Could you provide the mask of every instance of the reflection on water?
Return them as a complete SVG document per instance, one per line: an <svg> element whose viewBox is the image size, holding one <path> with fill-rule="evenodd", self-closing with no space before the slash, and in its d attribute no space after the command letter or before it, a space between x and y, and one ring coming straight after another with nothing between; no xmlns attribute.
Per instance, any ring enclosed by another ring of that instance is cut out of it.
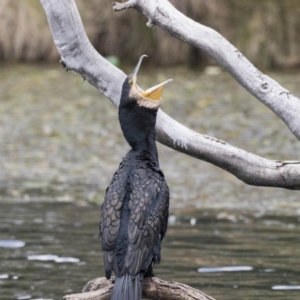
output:
<svg viewBox="0 0 300 300"><path fill-rule="evenodd" d="M272 289L275 290L300 290L300 286L292 286L280 285L278 286L273 286Z"/></svg>
<svg viewBox="0 0 300 300"><path fill-rule="evenodd" d="M60 257L56 255L47 254L45 255L30 255L26 258L29 260L46 261L53 261L57 263L76 263L80 262L80 259L72 257Z"/></svg>
<svg viewBox="0 0 300 300"><path fill-rule="evenodd" d="M229 272L246 271L252 271L253 269L253 267L249 266L227 266L225 267L212 267L200 268L199 267L198 272L203 273L223 272Z"/></svg>
<svg viewBox="0 0 300 300"><path fill-rule="evenodd" d="M163 259L161 264L155 268L156 275L164 279L179 281L191 285L220 300L229 300L241 298L247 300L255 298L264 299L285 299L294 300L299 299L300 277L300 264L299 239L300 223L296 217L260 217L238 216L234 219L217 218L220 214L207 211L199 211L190 216L172 216L167 235L163 247ZM1 300L23 299L61 299L66 294L79 292L87 281L104 274L99 241L98 226L100 211L98 205L80 206L75 204L49 203L34 203L18 204L1 204L0 217L0 240L12 243L23 242L23 246L19 247L0 248L0 288Z"/></svg>
<svg viewBox="0 0 300 300"><path fill-rule="evenodd" d="M25 246L25 242L24 241L12 240L0 240L0 248L20 248Z"/></svg>

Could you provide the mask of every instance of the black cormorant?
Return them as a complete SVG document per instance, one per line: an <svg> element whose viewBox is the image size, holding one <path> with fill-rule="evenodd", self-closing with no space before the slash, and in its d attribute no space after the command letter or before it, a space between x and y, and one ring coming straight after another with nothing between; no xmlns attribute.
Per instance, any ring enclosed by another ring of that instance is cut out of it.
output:
<svg viewBox="0 0 300 300"><path fill-rule="evenodd" d="M136 84L137 74L142 60L145 54L139 60L133 72L127 76L123 84L119 108L119 121L125 138L132 148L120 164L106 192L101 214L100 229L104 259L105 274L108 280L111 276L111 271L115 272L116 278L111 298L113 300L142 300L142 281L145 276L153 276L152 265L160 262L161 242L167 230L169 199L169 190L163 174L159 167L158 157L155 139L155 127L157 112L160 104L163 85L170 81L170 79L145 91L141 90Z"/></svg>

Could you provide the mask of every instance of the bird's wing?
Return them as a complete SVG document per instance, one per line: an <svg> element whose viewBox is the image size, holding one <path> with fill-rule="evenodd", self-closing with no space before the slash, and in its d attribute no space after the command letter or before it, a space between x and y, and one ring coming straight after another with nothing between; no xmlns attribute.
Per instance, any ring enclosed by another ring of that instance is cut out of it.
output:
<svg viewBox="0 0 300 300"><path fill-rule="evenodd" d="M149 256L153 249L162 230L166 229L165 221L168 214L168 203L169 197L167 185L161 172L141 168L135 170L133 173L131 183L131 196L129 202L130 216L128 226L128 235L129 243L125 259L125 268L130 274L134 275L140 272L145 266L145 261L149 260Z"/></svg>
<svg viewBox="0 0 300 300"><path fill-rule="evenodd" d="M114 250L120 226L121 212L125 195L126 185L128 177L124 165L124 161L122 161L118 169L114 175L110 184L106 191L106 193L101 212L100 230L100 234L102 242L102 248L104 256L104 264L107 276L110 277L110 273L112 269L113 262L114 256Z"/></svg>

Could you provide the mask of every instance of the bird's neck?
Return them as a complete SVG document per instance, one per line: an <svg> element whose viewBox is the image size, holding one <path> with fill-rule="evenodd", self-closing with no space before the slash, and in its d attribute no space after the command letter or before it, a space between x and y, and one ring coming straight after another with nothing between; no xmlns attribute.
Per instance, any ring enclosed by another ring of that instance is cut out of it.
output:
<svg viewBox="0 0 300 300"><path fill-rule="evenodd" d="M143 139L135 140L130 140L126 139L132 149L129 152L129 156L133 159L139 161L150 161L154 163L159 167L157 149L155 139L155 130L153 130L153 132L148 133L150 134L145 135Z"/></svg>
<svg viewBox="0 0 300 300"><path fill-rule="evenodd" d="M144 138L137 141L130 141L129 143L132 149L131 151L133 155L137 158L144 160L149 160L158 164L158 155L156 143L155 138L156 137L155 133L155 129L152 129L154 130L148 133L148 134L144 136Z"/></svg>
<svg viewBox="0 0 300 300"><path fill-rule="evenodd" d="M145 159L149 159L153 161L158 161L157 149L155 139L156 139L155 128L156 119L157 111L138 106L135 101L132 101L131 104L125 105L121 105L119 108L119 119L122 131L126 140L131 147L134 154L141 154L135 157L142 157Z"/></svg>

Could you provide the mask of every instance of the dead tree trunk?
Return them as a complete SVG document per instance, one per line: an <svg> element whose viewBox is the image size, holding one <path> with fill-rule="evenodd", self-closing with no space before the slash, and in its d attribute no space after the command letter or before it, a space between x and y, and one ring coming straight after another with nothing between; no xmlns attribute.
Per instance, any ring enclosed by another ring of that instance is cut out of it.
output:
<svg viewBox="0 0 300 300"><path fill-rule="evenodd" d="M155 277L152 278L146 278L143 282L143 297L147 299L174 300L215 300L211 297L198 290L184 284L175 282L168 282ZM68 295L64 297L67 300L109 300L113 288L114 282L113 284L114 278L108 280L105 278L97 278L87 283L83 289L83 293Z"/></svg>

